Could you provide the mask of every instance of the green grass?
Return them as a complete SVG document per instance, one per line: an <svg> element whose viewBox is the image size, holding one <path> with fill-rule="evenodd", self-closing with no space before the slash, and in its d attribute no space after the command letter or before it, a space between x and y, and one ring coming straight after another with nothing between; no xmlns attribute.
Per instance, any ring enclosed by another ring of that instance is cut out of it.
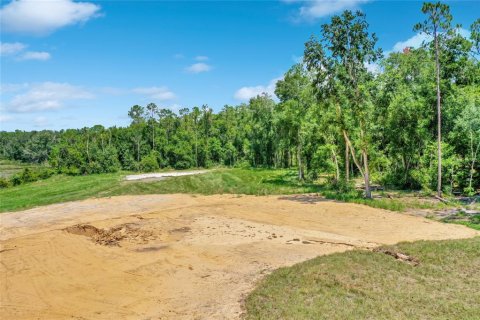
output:
<svg viewBox="0 0 480 320"><path fill-rule="evenodd" d="M219 194L228 193L258 195L303 193L318 192L319 186L311 184L304 184L297 181L295 171L291 170L247 169L219 169L205 174L179 177L156 181L143 182L139 181L124 181L123 178L126 173L105 174L82 176L73 176L57 175L48 179L0 190L0 212L19 210L47 204L84 199L91 197L104 197L131 194L156 194L179 193L208 194Z"/></svg>
<svg viewBox="0 0 480 320"><path fill-rule="evenodd" d="M39 165L33 164L28 164L16 161L6 160L2 159L1 161L0 159L0 178L9 178L15 174L22 171L23 169L28 168L33 169L38 168L43 166Z"/></svg>
<svg viewBox="0 0 480 320"><path fill-rule="evenodd" d="M25 209L37 206L68 201L84 199L98 195L103 192L108 192L109 189L119 184L123 175L119 174L98 174L100 175L78 176L73 176L57 175L47 179L21 185L4 189L0 189L0 212L11 211Z"/></svg>
<svg viewBox="0 0 480 320"><path fill-rule="evenodd" d="M205 174L177 177L172 179L168 179L150 182L127 182L125 181L109 192L109 195L138 194L147 194L158 193L162 194L173 193L190 193L207 195L216 194L237 194L260 195L305 193L318 192L319 186L312 184L307 184L298 182L295 171L291 170L249 169L218 169Z"/></svg>
<svg viewBox="0 0 480 320"><path fill-rule="evenodd" d="M326 190L321 192L327 199L338 200L338 201L361 204L376 208L401 212L410 209L436 209L438 210L450 208L454 208L459 205L453 202L451 204L426 202L406 196L396 199L397 198L382 198L366 199L354 192L348 193L339 193L335 191Z"/></svg>
<svg viewBox="0 0 480 320"><path fill-rule="evenodd" d="M261 281L258 286L246 299L246 319L419 319L480 319L480 313L480 236L472 239L460 240L403 243L396 246L396 250L406 253L419 259L420 263L417 267L396 260L392 257L385 254L358 250L324 256L286 268L278 269Z"/></svg>

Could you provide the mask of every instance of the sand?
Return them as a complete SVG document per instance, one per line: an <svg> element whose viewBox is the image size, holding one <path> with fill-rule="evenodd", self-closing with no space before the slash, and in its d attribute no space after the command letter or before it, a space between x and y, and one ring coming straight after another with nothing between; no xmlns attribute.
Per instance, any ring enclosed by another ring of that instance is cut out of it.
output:
<svg viewBox="0 0 480 320"><path fill-rule="evenodd" d="M139 174L131 175L127 175L124 180L131 181L139 180L152 179L161 180L161 179L169 177L175 177L191 175L203 174L209 172L208 170L196 170L192 171L176 171L172 172L152 173Z"/></svg>
<svg viewBox="0 0 480 320"><path fill-rule="evenodd" d="M278 267L288 266L320 255L360 248L370 249L379 245L423 239L443 239L474 237L478 232L459 225L444 224L417 217L372 208L360 205L331 202L309 196L271 196L265 197L222 195L210 196L170 195L148 195L144 196L125 196L81 201L53 205L1 215L1 258L0 319L238 319L242 312L242 300L260 278Z"/></svg>

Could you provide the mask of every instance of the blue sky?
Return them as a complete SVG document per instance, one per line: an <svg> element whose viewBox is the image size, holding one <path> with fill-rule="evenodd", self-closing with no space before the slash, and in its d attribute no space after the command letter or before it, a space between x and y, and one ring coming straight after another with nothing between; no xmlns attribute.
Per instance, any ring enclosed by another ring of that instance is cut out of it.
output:
<svg viewBox="0 0 480 320"><path fill-rule="evenodd" d="M345 9L359 9L366 12L370 30L379 36L378 44L386 52L409 45L418 46L423 38L412 31L413 25L423 19L420 9L422 3L418 1L320 0L310 1L287 0L279 1L124 1L19 0L1 2L1 72L0 129L9 131L17 129L28 130L79 128L96 124L124 126L128 124L127 112L132 105L154 102L159 106L174 109L206 104L218 111L226 104L238 104L263 91L272 93L275 81L302 55L304 44L311 34L318 33L322 23L328 22L331 16ZM449 1L456 23L461 23L465 29L479 16L480 6L478 1Z"/></svg>

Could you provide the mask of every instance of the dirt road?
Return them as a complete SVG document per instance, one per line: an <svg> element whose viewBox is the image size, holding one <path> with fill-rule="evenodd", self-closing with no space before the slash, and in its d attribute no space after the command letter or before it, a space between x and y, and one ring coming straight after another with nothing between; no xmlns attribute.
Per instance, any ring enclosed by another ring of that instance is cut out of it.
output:
<svg viewBox="0 0 480 320"><path fill-rule="evenodd" d="M21 212L1 214L1 264L0 319L236 319L241 313L241 301L258 279L275 268L286 266L323 254L348 250L356 247L368 248L381 244L392 244L400 241L424 239L442 239L471 237L479 233L462 226L442 224L417 217L375 209L360 205L329 202L306 196L265 197L224 195L220 196L151 195L147 196L128 196L80 201L37 208Z"/></svg>

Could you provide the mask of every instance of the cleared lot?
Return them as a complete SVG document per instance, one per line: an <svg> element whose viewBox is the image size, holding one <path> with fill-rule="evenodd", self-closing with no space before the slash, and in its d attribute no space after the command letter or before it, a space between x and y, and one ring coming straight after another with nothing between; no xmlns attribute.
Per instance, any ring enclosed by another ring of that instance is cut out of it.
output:
<svg viewBox="0 0 480 320"><path fill-rule="evenodd" d="M220 319L240 317L243 298L263 275L279 267L290 265L319 255L359 248L372 248L380 244L391 244L407 240L464 238L475 236L477 232L462 226L443 224L417 217L400 214L359 205L326 201L309 196L226 196L151 195L147 196L125 196L81 201L47 206L20 212L6 213L1 216L1 317L7 319L63 319L67 318L124 319Z"/></svg>

